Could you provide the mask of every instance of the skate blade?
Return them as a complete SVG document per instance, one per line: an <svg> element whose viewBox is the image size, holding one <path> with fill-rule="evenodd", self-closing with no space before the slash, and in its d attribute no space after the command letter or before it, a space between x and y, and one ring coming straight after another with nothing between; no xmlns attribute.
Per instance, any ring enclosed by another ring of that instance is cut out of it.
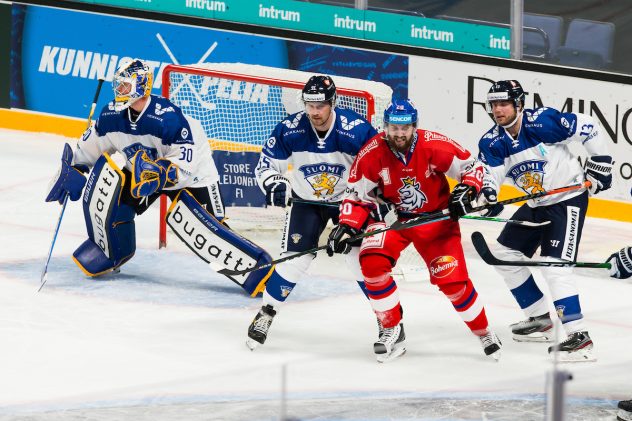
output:
<svg viewBox="0 0 632 421"><path fill-rule="evenodd" d="M406 347L399 347L401 348L394 349L391 353L385 354L376 354L376 358L379 364L380 363L387 363L392 361L403 355L406 351Z"/></svg>
<svg viewBox="0 0 632 421"><path fill-rule="evenodd" d="M498 362L501 356L501 349L500 349L486 356L491 358L496 362Z"/></svg>
<svg viewBox="0 0 632 421"><path fill-rule="evenodd" d="M553 342L551 335L544 334L541 332L536 332L526 335L521 335L513 334L512 339L517 342Z"/></svg>
<svg viewBox="0 0 632 421"><path fill-rule="evenodd" d="M261 344L258 342L250 338L248 338L245 343L248 348L252 351L253 351L258 348Z"/></svg>
<svg viewBox="0 0 632 421"><path fill-rule="evenodd" d="M632 421L632 412L629 412L622 409L619 409L619 410L617 414L617 420L622 421Z"/></svg>
<svg viewBox="0 0 632 421"><path fill-rule="evenodd" d="M586 362L594 362L598 360L591 349L584 349L576 351L570 352L563 351L559 352L558 361L563 363Z"/></svg>

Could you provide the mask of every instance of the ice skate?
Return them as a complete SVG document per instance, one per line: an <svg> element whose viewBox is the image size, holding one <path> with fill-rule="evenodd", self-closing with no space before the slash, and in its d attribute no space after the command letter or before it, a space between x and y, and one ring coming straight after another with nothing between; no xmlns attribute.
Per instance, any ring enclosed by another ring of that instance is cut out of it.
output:
<svg viewBox="0 0 632 421"><path fill-rule="evenodd" d="M526 320L516 323L510 325L514 340L520 342L551 342L553 337L553 323L548 312L542 315L534 317L530 317Z"/></svg>
<svg viewBox="0 0 632 421"><path fill-rule="evenodd" d="M550 354L556 351L559 353L559 361L564 362L596 361L596 358L593 354L593 343L587 331L571 333L566 340L557 345L549 347L548 351Z"/></svg>
<svg viewBox="0 0 632 421"><path fill-rule="evenodd" d="M377 361L381 363L388 362L404 354L406 350L405 347L405 334L403 326L401 323L391 328L383 328L383 331L377 342L374 343L374 351L376 355Z"/></svg>
<svg viewBox="0 0 632 421"><path fill-rule="evenodd" d="M491 331L485 335L479 337L485 354L486 355L492 358L496 361L500 360L502 343L494 332Z"/></svg>
<svg viewBox="0 0 632 421"><path fill-rule="evenodd" d="M250 325L248 331L248 338L246 341L246 345L251 351L256 349L259 346L265 343L269 329L276 312L271 305L266 305L261 308Z"/></svg>
<svg viewBox="0 0 632 421"><path fill-rule="evenodd" d="M379 318L377 318L378 334L378 340L382 335L384 331L384 328Z"/></svg>
<svg viewBox="0 0 632 421"><path fill-rule="evenodd" d="M624 400L626 401L621 401L618 403L618 407L617 420L622 421L632 421L632 400Z"/></svg>

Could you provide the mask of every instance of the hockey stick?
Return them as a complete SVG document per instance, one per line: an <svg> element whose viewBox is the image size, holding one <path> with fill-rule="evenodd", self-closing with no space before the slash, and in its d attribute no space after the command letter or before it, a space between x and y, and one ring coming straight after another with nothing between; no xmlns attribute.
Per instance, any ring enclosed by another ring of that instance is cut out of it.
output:
<svg viewBox="0 0 632 421"><path fill-rule="evenodd" d="M504 218L479 216L475 215L464 215L461 219L481 220L485 221L505 223L520 225L527 227L539 227L550 224L550 221L539 222L523 221ZM314 205L333 207L339 207L341 202L328 202L307 200L298 198L292 198L290 203L300 203ZM416 213L400 211L402 212L397 212L397 215L406 218L415 218L421 215Z"/></svg>
<svg viewBox="0 0 632 421"><path fill-rule="evenodd" d="M315 254L319 251L327 248L327 245L323 245L300 252L271 261L271 262L241 270L233 270L225 268L218 264L213 262L210 265L212 269L221 274L228 276L237 276L261 269L264 269L283 262L308 254ZM394 229L401 229L409 228L409 226L402 226L394 228L392 226L362 233L348 239L347 242L354 242L363 238L375 235ZM441 214L441 215L426 219L423 222L419 220L416 221L415 226L418 226L431 223L449 219L449 215L445 215Z"/></svg>
<svg viewBox="0 0 632 421"><path fill-rule="evenodd" d="M611 267L610 263L598 263L576 262L567 261L563 262L535 261L506 261L499 259L494 256L489 248L483 235L479 232L474 231L471 236L474 247L485 263L494 266L522 266L545 267L569 267L592 268L599 268L610 269Z"/></svg>
<svg viewBox="0 0 632 421"><path fill-rule="evenodd" d="M67 205L68 199L68 194L65 194L61 210L56 226L51 244L49 250L47 259L41 275L40 282L40 286L37 292L41 291L47 281L48 267L60 227L63 216ZM91 123L92 119L97 103L101 88L104 82L104 78L98 79L98 83L88 117L87 124L87 128L89 128Z"/></svg>
<svg viewBox="0 0 632 421"><path fill-rule="evenodd" d="M415 218L402 221L397 221L390 226L385 228L359 234L347 240L349 242L353 242L368 236L376 235L389 230L400 230L448 219L450 217L448 208L439 211L423 214ZM313 254L321 250L326 249L327 245L324 245L301 252L272 261L268 263L241 270L232 270L215 263L210 264L211 268L217 272L229 276L235 276L242 275L257 270L266 268L301 256L307 254ZM590 186L590 182L586 181L583 183L564 187L508 199L491 204L490 203L473 208L470 212L479 212L497 204L509 204L578 189ZM298 199L305 203L304 199Z"/></svg>
<svg viewBox="0 0 632 421"><path fill-rule="evenodd" d="M467 213L474 213L489 209L491 207L499 204L503 205L515 203L534 199L550 195L557 194L584 188L589 188L591 185L590 181L585 181L582 183L567 186L540 192L521 196L475 207L474 207ZM391 227L394 229L401 229L400 225L407 225L403 228L414 227L417 220L423 221L427 218L432 218L441 215L449 215L449 209L445 209L443 210L425 214L419 217L404 221L396 221Z"/></svg>

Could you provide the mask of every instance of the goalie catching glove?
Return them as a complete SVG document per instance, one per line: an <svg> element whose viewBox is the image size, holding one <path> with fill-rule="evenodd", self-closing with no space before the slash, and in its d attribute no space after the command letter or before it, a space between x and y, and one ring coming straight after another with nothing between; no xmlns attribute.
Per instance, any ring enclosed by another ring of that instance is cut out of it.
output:
<svg viewBox="0 0 632 421"><path fill-rule="evenodd" d="M327 241L327 247L326 251L329 257L334 256L334 253L347 254L351 251L352 244L348 242L349 238L357 236L361 231L345 224L340 224L334 228L330 234Z"/></svg>
<svg viewBox="0 0 632 421"><path fill-rule="evenodd" d="M165 187L172 187L176 185L178 181L178 167L170 161L161 157L155 161L151 160L145 150L139 150L134 156L132 160L132 172L131 193L134 198L138 199L142 197L146 197L161 191Z"/></svg>
<svg viewBox="0 0 632 421"><path fill-rule="evenodd" d="M289 204L291 188L289 180L281 175L276 174L269 177L262 183L265 190L266 198L266 205L271 206L278 206L284 208Z"/></svg>
<svg viewBox="0 0 632 421"><path fill-rule="evenodd" d="M62 204L67 193L71 201L75 201L79 199L86 183L86 178L81 171L72 165L73 155L72 148L66 142L62 155L60 169L51 182L49 186L50 190L45 200L47 202L57 201Z"/></svg>
<svg viewBox="0 0 632 421"><path fill-rule="evenodd" d="M586 179L592 183L589 189L590 194L593 195L597 194L602 191L608 190L612 184L612 171L614 163L611 156L603 155L597 155L590 157L586 160L585 173Z"/></svg>

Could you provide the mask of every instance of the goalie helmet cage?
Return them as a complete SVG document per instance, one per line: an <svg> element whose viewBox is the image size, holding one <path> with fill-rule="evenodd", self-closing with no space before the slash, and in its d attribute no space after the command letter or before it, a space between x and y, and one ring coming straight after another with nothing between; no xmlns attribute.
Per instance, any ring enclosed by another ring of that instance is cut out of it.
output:
<svg viewBox="0 0 632 421"><path fill-rule="evenodd" d="M162 76L162 95L183 109L184 113L201 122L213 150L237 152L259 152L275 126L290 114L303 110L300 95L305 83L314 73L239 63L204 63L192 65L169 65L164 68ZM355 110L378 129L382 126L383 112L391 101L392 89L383 83L333 75L337 95L336 106ZM226 212L232 227L248 236L247 231L277 230L280 235L286 213L278 208L268 208L237 206L226 203ZM164 194L160 200L159 246L166 246L167 237L165 218L168 200ZM414 267L422 263L420 257L413 251L414 257L403 256L403 260L410 260ZM416 278L419 271L413 269ZM398 270L399 274L407 270Z"/></svg>

